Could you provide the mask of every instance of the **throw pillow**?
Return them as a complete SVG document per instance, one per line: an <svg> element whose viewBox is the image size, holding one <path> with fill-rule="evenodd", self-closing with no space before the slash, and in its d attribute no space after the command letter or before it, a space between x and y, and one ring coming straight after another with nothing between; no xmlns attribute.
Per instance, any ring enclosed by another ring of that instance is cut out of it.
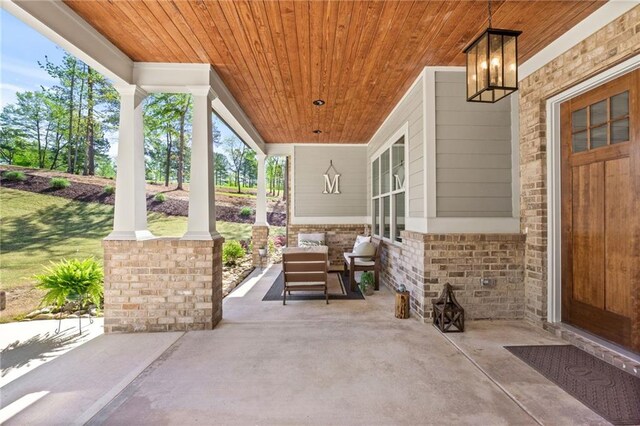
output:
<svg viewBox="0 0 640 426"><path fill-rule="evenodd" d="M375 256L376 251L376 247L373 243L369 242L364 242L359 245L355 248L354 253L355 254L359 256L372 256L369 258L361 258L359 259L365 261L372 260L371 257Z"/></svg>
<svg viewBox="0 0 640 426"><path fill-rule="evenodd" d="M358 235L356 238L356 240L353 247L352 252L355 252L357 247L363 243L367 243L371 242L371 237L369 236L364 236Z"/></svg>

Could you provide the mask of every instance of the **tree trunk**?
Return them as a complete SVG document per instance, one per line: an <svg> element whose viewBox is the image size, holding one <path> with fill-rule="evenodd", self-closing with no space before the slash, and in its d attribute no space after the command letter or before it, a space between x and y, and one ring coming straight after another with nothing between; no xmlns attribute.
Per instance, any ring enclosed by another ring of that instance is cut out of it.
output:
<svg viewBox="0 0 640 426"><path fill-rule="evenodd" d="M72 163L72 151L73 129L73 101L75 84L76 70L76 65L77 63L74 59L74 64L72 70L70 86L69 104L68 108L69 119L69 123L67 145L67 152L68 156L67 161L67 172L71 174L73 170Z"/></svg>
<svg viewBox="0 0 640 426"><path fill-rule="evenodd" d="M83 170L83 175L95 175L95 149L94 142L93 119L93 71L89 66L88 70L87 89L87 122L85 146L85 158Z"/></svg>
<svg viewBox="0 0 640 426"><path fill-rule="evenodd" d="M80 133L80 126L82 114L82 100L84 92L84 88L85 80L82 78L80 90L80 94L78 108L78 121L77 125L78 129L77 135ZM76 135L74 146L74 153L71 173L78 173L78 161L79 143L79 139Z"/></svg>
<svg viewBox="0 0 640 426"><path fill-rule="evenodd" d="M166 159L165 170L165 187L169 187L170 173L170 164L171 156L172 142L171 135L168 127L167 129L166 135L167 141Z"/></svg>
<svg viewBox="0 0 640 426"><path fill-rule="evenodd" d="M181 190L183 189L184 169L184 158L185 136L185 123L186 115L188 110L189 102L188 97L184 108L181 114L180 119L180 133L178 159L177 182L177 189Z"/></svg>

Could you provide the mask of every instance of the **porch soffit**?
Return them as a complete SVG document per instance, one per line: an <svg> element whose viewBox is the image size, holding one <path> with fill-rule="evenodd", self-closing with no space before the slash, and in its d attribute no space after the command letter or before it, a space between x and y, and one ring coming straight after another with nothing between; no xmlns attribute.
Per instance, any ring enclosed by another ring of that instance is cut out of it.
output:
<svg viewBox="0 0 640 426"><path fill-rule="evenodd" d="M208 63L212 65L265 141L271 143L366 143L425 66L464 66L463 47L487 26L487 4L485 0L455 1L232 1L107 1L63 0L66 4L135 62ZM598 0L529 2L493 0L493 27L523 30L519 43L519 60L524 62L607 2ZM327 104L319 108L312 105L313 99L323 99ZM319 135L311 132L315 129L323 130Z"/></svg>

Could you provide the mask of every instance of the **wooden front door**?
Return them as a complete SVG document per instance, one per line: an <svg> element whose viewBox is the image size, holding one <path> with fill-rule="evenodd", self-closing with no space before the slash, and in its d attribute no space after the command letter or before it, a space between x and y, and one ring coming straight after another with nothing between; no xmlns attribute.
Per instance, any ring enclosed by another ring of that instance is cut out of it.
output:
<svg viewBox="0 0 640 426"><path fill-rule="evenodd" d="M561 105L562 173L562 320L631 349L640 352L640 130L640 70L625 75Z"/></svg>

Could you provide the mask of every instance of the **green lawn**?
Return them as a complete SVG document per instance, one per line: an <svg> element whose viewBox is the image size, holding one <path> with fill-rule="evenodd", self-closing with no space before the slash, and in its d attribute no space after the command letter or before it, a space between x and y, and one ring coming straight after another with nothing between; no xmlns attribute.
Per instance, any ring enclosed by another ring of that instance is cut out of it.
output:
<svg viewBox="0 0 640 426"><path fill-rule="evenodd" d="M113 213L113 206L94 203L77 202L58 197L4 188L0 188L0 288L7 289L31 284L33 275L40 272L50 262L65 258L93 256L102 261L101 240L108 235L112 227ZM180 236L186 231L187 218L170 216L157 213L149 213L149 227L152 233L159 236ZM217 222L217 229L226 239L251 239L251 224Z"/></svg>

